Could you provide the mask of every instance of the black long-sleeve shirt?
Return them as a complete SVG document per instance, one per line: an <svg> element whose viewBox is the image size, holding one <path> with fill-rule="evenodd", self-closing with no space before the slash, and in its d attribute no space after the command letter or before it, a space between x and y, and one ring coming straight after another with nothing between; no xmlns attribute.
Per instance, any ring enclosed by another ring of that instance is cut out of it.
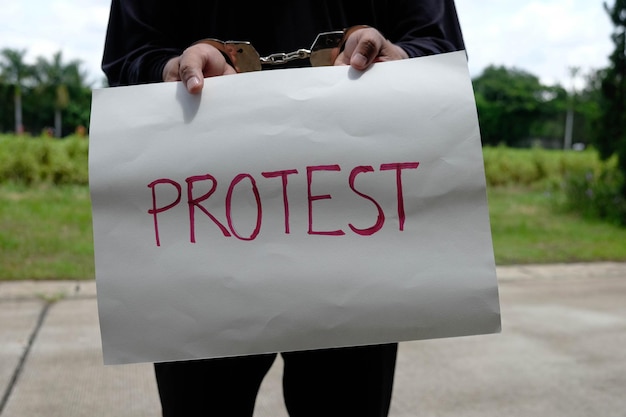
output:
<svg viewBox="0 0 626 417"><path fill-rule="evenodd" d="M162 71L168 59L181 54L186 47L201 39L210 38L225 40L250 41L262 56L277 52L286 52L309 47L318 33L343 29L356 25L368 25L377 29L388 39L403 48L410 57L414 57L464 49L463 40L453 0L280 0L255 2L232 0L180 0L176 2L161 0L112 0L102 67L112 86L162 81Z"/></svg>

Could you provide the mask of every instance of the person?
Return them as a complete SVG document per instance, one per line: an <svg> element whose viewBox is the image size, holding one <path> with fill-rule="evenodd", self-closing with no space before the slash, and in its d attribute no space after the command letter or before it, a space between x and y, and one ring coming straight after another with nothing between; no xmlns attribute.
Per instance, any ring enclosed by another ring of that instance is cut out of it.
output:
<svg viewBox="0 0 626 417"><path fill-rule="evenodd" d="M205 77L237 74L237 64L214 42L197 42L208 39L227 41L248 41L260 56L293 51L310 46L317 34L350 28L330 64L351 66L357 70L365 70L374 63L462 50L464 43L453 0L282 0L251 2L231 0L181 0L173 3L162 0L112 0L102 65L110 86L116 86L165 81L182 81L191 94L202 92ZM312 416L387 416L390 408L397 350L397 344L391 344L281 353L284 362L283 377L283 394L287 410L291 417ZM266 354L250 356L154 364L163 416L252 416L259 386L278 354ZM305 59L276 66L280 68L310 65Z"/></svg>

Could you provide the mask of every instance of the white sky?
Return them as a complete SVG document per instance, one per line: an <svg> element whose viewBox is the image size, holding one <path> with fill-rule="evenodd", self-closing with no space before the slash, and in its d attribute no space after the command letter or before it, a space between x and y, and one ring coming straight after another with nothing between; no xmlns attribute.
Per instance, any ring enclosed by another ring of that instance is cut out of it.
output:
<svg viewBox="0 0 626 417"><path fill-rule="evenodd" d="M493 64L521 69L537 76L546 84L560 82L567 87L570 83L569 68L573 66L580 67L584 73L590 70L606 67L613 47L610 37L612 26L602 6L603 0L456 0L457 7L468 51L471 76L478 76L486 66ZM94 86L100 86L105 75L99 70L109 10L110 0L0 0L0 48L27 49L26 62L33 63L38 55L50 60L55 52L62 51L65 63L75 59L81 60Z"/></svg>

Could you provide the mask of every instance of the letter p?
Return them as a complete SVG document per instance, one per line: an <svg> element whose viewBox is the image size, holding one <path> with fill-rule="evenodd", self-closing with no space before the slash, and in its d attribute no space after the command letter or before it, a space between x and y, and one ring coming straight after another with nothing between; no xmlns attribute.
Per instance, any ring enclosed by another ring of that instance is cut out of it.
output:
<svg viewBox="0 0 626 417"><path fill-rule="evenodd" d="M152 209L148 209L148 213L153 215L154 223L155 236L156 240L156 245L160 247L160 242L158 226L158 214L168 210L175 206L180 202L181 198L181 185L174 181L169 179L163 178L154 181L147 186L151 188L152 196ZM174 202L165 206L161 207L157 207L156 188L158 184L169 184L173 186L177 189L177 197Z"/></svg>

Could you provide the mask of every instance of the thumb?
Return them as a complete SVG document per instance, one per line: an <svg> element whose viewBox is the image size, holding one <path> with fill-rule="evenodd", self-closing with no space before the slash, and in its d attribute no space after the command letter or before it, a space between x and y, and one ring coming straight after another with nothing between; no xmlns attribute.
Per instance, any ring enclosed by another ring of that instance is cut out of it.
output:
<svg viewBox="0 0 626 417"><path fill-rule="evenodd" d="M354 68L358 70L364 70L372 64L378 56L382 46L382 38L376 30L372 29L363 29L357 31L350 36L346 42L345 51L344 51L349 58L349 64Z"/></svg>
<svg viewBox="0 0 626 417"><path fill-rule="evenodd" d="M188 91L193 94L200 92L204 85L204 78L231 74L237 73L226 61L222 53L212 46L205 44L196 44L186 49L181 57L179 71L181 80L185 85Z"/></svg>
<svg viewBox="0 0 626 417"><path fill-rule="evenodd" d="M203 77L199 77L196 75L190 75L187 79L183 79L183 81L189 93L195 94L199 93L202 89L204 84L204 80Z"/></svg>

